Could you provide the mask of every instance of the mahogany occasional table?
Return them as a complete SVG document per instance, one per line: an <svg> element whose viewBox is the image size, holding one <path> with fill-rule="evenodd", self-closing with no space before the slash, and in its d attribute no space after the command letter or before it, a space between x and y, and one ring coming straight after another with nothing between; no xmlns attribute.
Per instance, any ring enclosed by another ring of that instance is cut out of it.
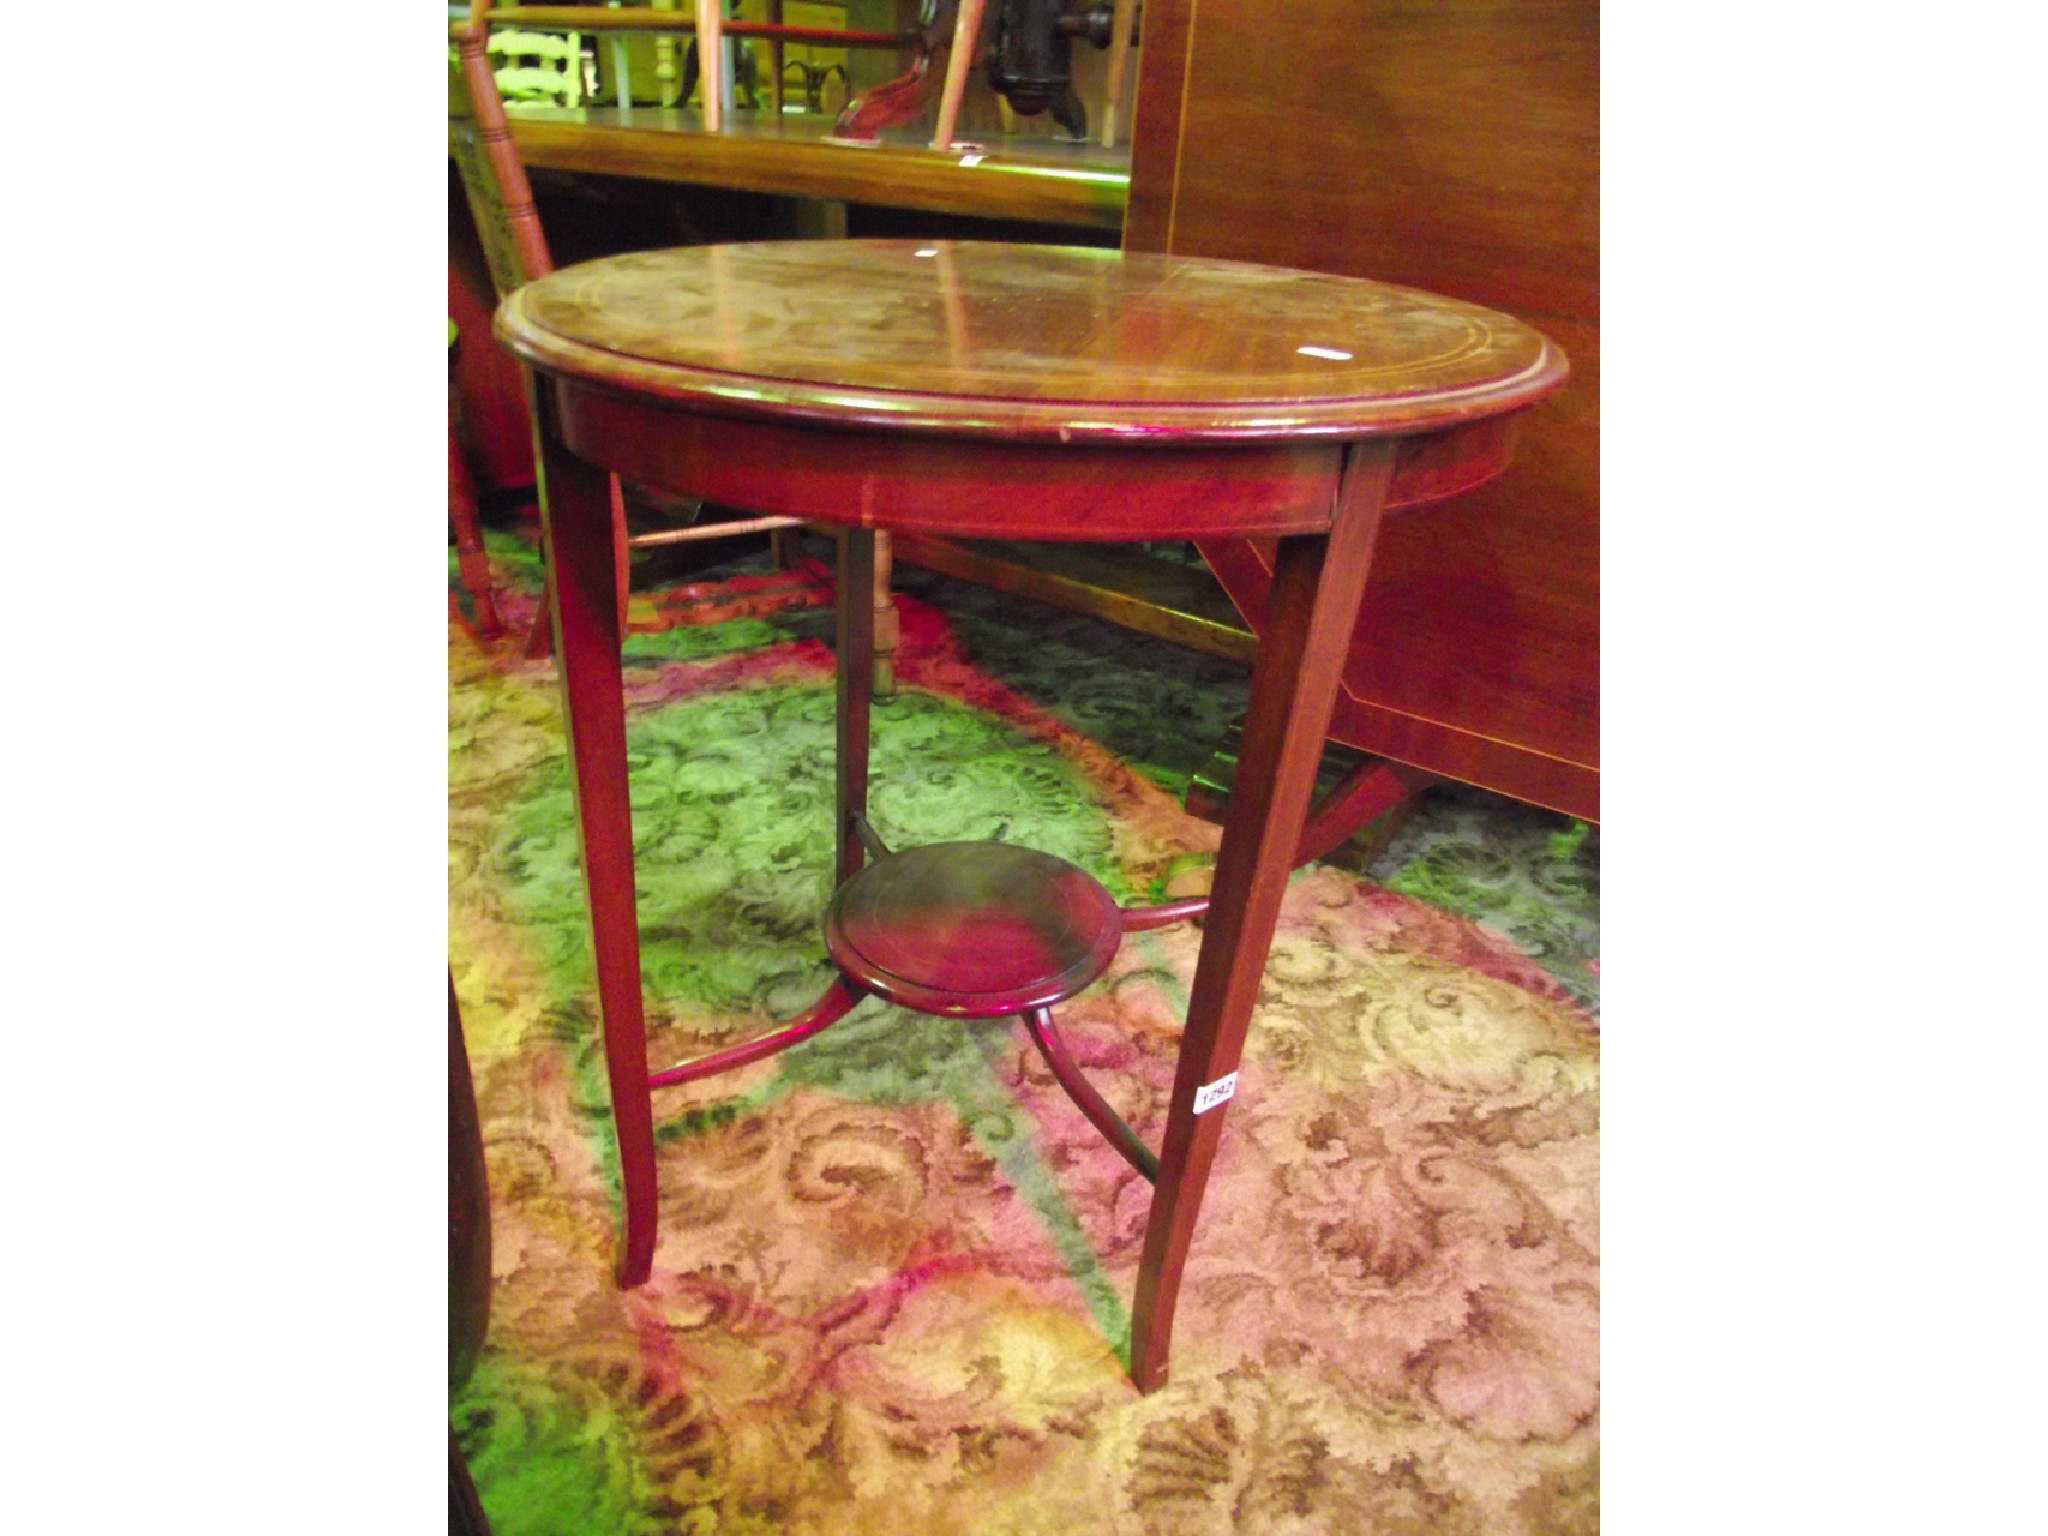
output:
<svg viewBox="0 0 2048 1536"><path fill-rule="evenodd" d="M757 1060L826 1028L868 994L950 1017L1021 1016L1075 1103L1155 1187L1133 1308L1130 1372L1141 1391L1164 1384L1175 1298L1314 781L1329 715L1383 511L1451 496L1498 473L1509 459L1515 415L1563 383L1567 362L1543 336L1505 315L1410 289L1231 262L996 243L826 241L701 247L612 257L556 271L507 297L496 332L533 371L544 524L624 1203L617 1281L631 1287L649 1276L658 1220L650 1090ZM1053 857L996 843L889 852L866 820L875 530L990 538L1105 541L1234 536L1259 539L1275 571L1211 896L1162 907L1119 909L1093 877ZM838 891L824 919L838 977L811 1011L765 1038L655 1073L646 1061L608 472L680 496L842 526L837 619ZM1053 1025L1051 1007L1102 974L1122 933L1207 912L1163 1143L1155 1157L1076 1070Z"/></svg>

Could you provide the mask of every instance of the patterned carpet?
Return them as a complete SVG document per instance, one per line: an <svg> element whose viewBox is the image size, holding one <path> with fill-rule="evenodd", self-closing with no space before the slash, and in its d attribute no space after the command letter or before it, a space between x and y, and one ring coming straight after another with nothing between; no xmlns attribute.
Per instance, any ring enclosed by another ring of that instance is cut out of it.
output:
<svg viewBox="0 0 2048 1536"><path fill-rule="evenodd" d="M1292 880L1177 1313L1171 1385L1141 1399L1121 1371L1148 1188L1079 1116L1016 1024L942 1022L870 1002L813 1042L725 1078L656 1095L663 1224L651 1283L625 1294L610 1282L616 1179L554 672L450 624L450 947L486 1140L494 1242L491 1330L481 1362L450 1410L486 1509L500 1536L534 1533L1340 1533L1463 1536L1594 1532L1598 1527L1598 832L1473 791L1437 791L1369 870L1347 849ZM901 571L900 690L875 710L873 820L892 845L992 836L1076 861L1124 900L1163 890L1215 850L1217 829L1182 812L1177 792L1225 735L1245 697L1244 669L919 572ZM828 974L818 922L831 885L832 705L827 615L799 610L631 637L626 678L645 969L656 1065L747 1037L813 1001ZM1074 1055L1125 1118L1157 1146L1197 935L1185 926L1132 936L1105 978L1060 1011ZM539 589L529 535L490 532L505 614L523 630Z"/></svg>

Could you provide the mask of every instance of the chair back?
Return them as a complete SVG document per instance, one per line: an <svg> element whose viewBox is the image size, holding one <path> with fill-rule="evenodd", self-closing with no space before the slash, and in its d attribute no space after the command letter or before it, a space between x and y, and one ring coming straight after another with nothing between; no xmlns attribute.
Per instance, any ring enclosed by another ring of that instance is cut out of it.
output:
<svg viewBox="0 0 2048 1536"><path fill-rule="evenodd" d="M501 96L508 100L537 102L568 107L579 106L583 97L583 71L580 35L503 29L492 32L487 39L487 52L495 61L493 71Z"/></svg>
<svg viewBox="0 0 2048 1536"><path fill-rule="evenodd" d="M526 173L514 144L490 58L486 0L473 0L468 21L455 28L455 57L450 66L449 95L450 153L458 168L494 285L499 298L554 269Z"/></svg>

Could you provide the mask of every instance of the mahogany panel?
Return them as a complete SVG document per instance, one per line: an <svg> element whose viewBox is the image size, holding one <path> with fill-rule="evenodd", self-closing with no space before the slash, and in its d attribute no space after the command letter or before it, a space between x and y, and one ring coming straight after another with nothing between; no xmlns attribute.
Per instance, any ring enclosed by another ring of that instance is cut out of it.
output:
<svg viewBox="0 0 2048 1536"><path fill-rule="evenodd" d="M1308 267L1426 288L1511 312L1556 340L1573 360L1565 388L1521 421L1515 466L1492 484L1416 519L1392 518L1384 531L1331 734L1355 746L1591 819L1598 817L1598 9L1596 0L1296 0L1284 7L1246 0L1201 0L1201 4L1149 6L1124 247ZM1234 597L1267 579L1238 560Z"/></svg>

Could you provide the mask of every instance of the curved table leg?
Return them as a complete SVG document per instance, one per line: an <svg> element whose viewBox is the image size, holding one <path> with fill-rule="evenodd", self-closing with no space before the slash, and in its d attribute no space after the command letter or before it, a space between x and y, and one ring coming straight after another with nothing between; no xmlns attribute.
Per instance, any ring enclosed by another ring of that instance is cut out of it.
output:
<svg viewBox="0 0 2048 1536"><path fill-rule="evenodd" d="M771 1034L650 1074L649 1087L663 1087L705 1079L773 1055L810 1038L846 1016L866 994L841 977L836 977L816 1003L791 1023Z"/></svg>
<svg viewBox="0 0 2048 1536"><path fill-rule="evenodd" d="M1157 1181L1159 1160L1084 1075L1073 1060L1057 1030L1050 1009L1041 1007L1022 1014L1023 1020L1055 1079L1090 1122L1147 1181Z"/></svg>
<svg viewBox="0 0 2048 1536"><path fill-rule="evenodd" d="M1133 1306L1130 1374L1141 1392L1165 1385L1174 1305L1230 1093L1222 1081L1235 1073L1312 790L1343 657L1357 614L1393 463L1390 444L1361 443L1349 451L1329 536L1300 536L1280 540L1270 603L1271 629L1262 639L1251 682L1251 702L1190 1000Z"/></svg>
<svg viewBox="0 0 2048 1536"><path fill-rule="evenodd" d="M545 390L532 395L556 665L563 696L623 1199L622 1227L615 1268L617 1283L626 1288L643 1282L650 1273L658 1216L625 744L617 540L609 474L578 459L557 441Z"/></svg>

